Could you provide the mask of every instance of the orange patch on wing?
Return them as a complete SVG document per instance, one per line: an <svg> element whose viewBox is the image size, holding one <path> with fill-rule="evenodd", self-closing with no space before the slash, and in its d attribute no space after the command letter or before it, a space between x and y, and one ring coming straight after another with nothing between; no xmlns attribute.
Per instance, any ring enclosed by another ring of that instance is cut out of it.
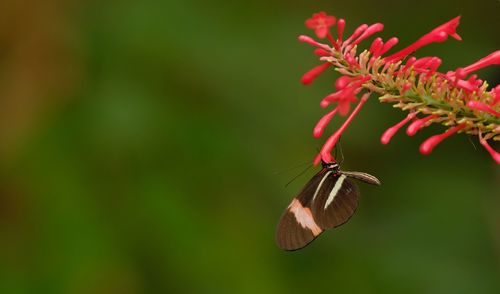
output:
<svg viewBox="0 0 500 294"><path fill-rule="evenodd" d="M303 228L307 228L312 231L313 235L315 236L319 235L322 231L322 230L315 222L311 212L310 208L304 207L301 204L297 199L293 199L292 203L289 205L289 209L294 215L297 221Z"/></svg>

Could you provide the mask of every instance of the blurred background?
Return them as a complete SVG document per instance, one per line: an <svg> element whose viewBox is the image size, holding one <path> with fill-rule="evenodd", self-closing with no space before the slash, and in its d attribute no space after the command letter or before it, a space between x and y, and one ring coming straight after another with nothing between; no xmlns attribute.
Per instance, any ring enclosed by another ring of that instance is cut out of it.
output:
<svg viewBox="0 0 500 294"><path fill-rule="evenodd" d="M292 167L311 161L323 141L312 138L312 128L324 112L318 102L333 89L334 72L322 75L312 86L304 87L298 82L303 73L318 63L310 46L295 41L298 34L312 34L302 23L314 13L322 10L347 20L347 33L362 23L384 22L383 39L398 35L401 49L435 27L458 15L463 15L458 31L464 41L451 40L423 48L416 56L439 55L443 60L442 71L469 64L500 48L500 2L493 0L471 1L221 1L129 1L27 0L0 2L0 293L314 293L500 293L500 169L474 139L461 134L445 141L429 156L420 155L417 147L427 137L443 130L433 126L410 138L400 132L387 147L378 143L382 132L405 115L371 98L342 138L345 160L342 169L366 171L382 179L381 188L359 184L362 195L357 213L347 225L322 235L306 249L292 253L279 251L274 242L274 231L281 213L317 168L313 168L285 188L285 184L303 170ZM495 86L500 80L500 67L491 67L478 73ZM328 133L343 121L336 116Z"/></svg>

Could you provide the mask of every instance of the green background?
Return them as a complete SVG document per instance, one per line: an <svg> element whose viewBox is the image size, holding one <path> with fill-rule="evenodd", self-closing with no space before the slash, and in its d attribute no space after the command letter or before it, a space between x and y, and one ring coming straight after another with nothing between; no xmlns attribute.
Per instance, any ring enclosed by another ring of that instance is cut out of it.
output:
<svg viewBox="0 0 500 294"><path fill-rule="evenodd" d="M445 140L429 157L420 154L417 147L426 138L443 130L441 126L430 127L411 138L399 132L388 146L378 143L383 131L403 118L405 114L371 98L341 139L345 157L343 169L370 172L383 181L381 188L360 184L361 204L349 224L323 235L306 249L291 253L276 249L273 236L277 221L293 196L316 170L312 168L285 189L284 185L302 170L291 167L310 161L324 140L312 138L312 128L324 112L318 102L331 91L335 74L329 71L307 88L299 84L300 75L318 63L310 46L297 42L297 34L313 34L302 25L313 13L322 10L347 20L347 33L362 23L384 22L383 38L400 37L399 49L453 17L463 15L458 32L464 40L430 45L417 52L417 56L437 55L443 59L442 72L464 66L500 48L499 1L193 1L30 1L23 4L0 4L0 25L0 293L500 293L500 169L473 137L477 151L464 134ZM500 80L499 66L477 72L494 85ZM328 134L343 121L336 116Z"/></svg>

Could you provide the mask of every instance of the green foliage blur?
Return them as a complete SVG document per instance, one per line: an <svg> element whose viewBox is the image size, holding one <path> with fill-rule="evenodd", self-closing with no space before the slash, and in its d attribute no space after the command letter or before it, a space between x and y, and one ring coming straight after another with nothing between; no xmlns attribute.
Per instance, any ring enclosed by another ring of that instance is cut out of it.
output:
<svg viewBox="0 0 500 294"><path fill-rule="evenodd" d="M362 23L384 22L383 38L400 37L399 49L449 19L463 15L458 31L464 40L429 45L418 52L418 56L437 55L443 59L442 71L463 67L499 49L500 3L493 0L471 1L221 1L93 1L5 1L0 6L0 293L431 293L500 293L500 170L475 139L460 134L445 141L428 157L420 154L417 147L427 137L444 129L433 126L410 138L400 132L387 147L378 143L382 132L405 115L371 98L341 140L345 158L343 169L365 171L382 179L381 188L360 184L361 203L349 224L324 234L303 251L282 253L274 244L274 229L283 210L316 169L312 168L285 188L285 184L303 169L293 167L311 161L323 141L312 138L312 128L324 112L318 102L333 89L334 72L324 74L308 88L299 84L300 75L318 63L311 47L296 41L298 34L313 34L303 26L305 19L322 10L347 20L347 33ZM500 79L498 66L480 71L481 77L496 85ZM327 132L331 132L343 121L337 116Z"/></svg>

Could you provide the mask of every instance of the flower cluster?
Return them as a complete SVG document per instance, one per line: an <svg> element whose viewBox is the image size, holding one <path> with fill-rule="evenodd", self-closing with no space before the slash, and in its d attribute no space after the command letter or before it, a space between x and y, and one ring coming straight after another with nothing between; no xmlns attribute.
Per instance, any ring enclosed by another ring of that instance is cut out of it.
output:
<svg viewBox="0 0 500 294"><path fill-rule="evenodd" d="M349 37L344 38L345 21L321 12L315 14L305 22L307 27L314 30L317 37L321 39L327 39L327 44L319 42L309 36L301 35L298 39L315 47L314 53L322 63L304 74L301 80L303 84L309 84L320 74L331 67L342 75L335 82L336 91L324 97L320 104L323 109L334 103L335 107L320 119L313 131L314 138L320 137L328 123L337 113L342 116L348 116L344 122L326 141L315 160L315 165L321 161L335 162L331 152L342 134L372 94L378 95L381 102L392 103L394 107L408 112L407 116L400 122L387 129L381 136L381 144L387 144L398 130L409 123L406 131L407 135L412 136L421 129L433 123L440 123L447 128L443 133L429 137L420 146L420 153L429 154L441 141L458 132L479 136L479 143L490 153L496 163L500 164L500 154L489 145L488 140L500 140L500 84L488 90L488 83L478 78L473 72L490 65L500 64L500 49L468 66L444 73L437 71L442 61L439 57L431 56L418 58L409 55L426 45L447 40L449 36L458 40L462 40L456 31L461 17L457 17L427 33L411 45L390 55L385 54L399 42L395 37L385 40L376 37L367 49L358 54L358 44L383 29L383 24L377 23L371 25L361 24ZM331 32L331 26L337 28L335 38ZM351 106L354 102L356 105L351 112Z"/></svg>

